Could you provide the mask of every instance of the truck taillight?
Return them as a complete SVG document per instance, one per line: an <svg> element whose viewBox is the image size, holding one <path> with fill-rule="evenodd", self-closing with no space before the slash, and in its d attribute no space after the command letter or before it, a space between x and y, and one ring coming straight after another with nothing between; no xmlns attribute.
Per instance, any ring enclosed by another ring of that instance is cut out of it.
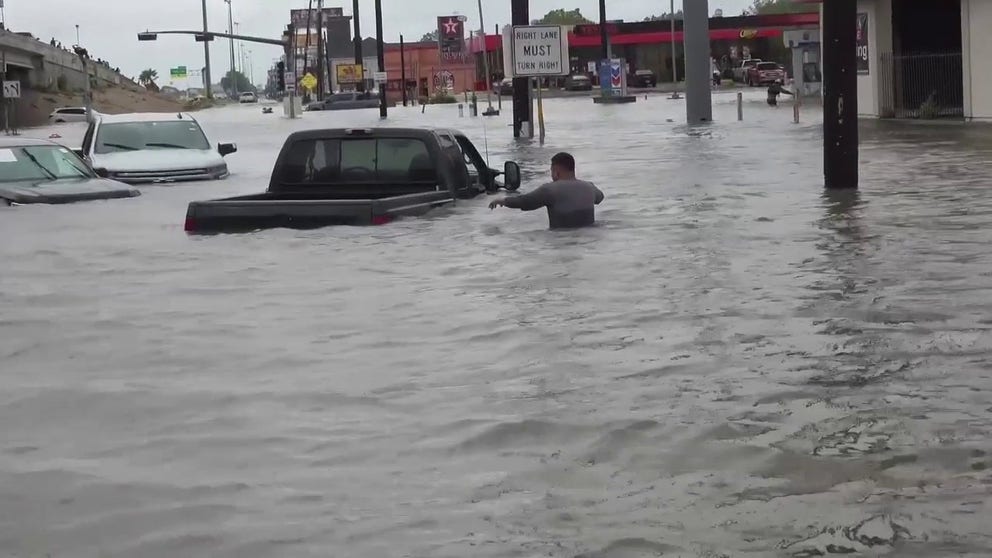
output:
<svg viewBox="0 0 992 558"><path fill-rule="evenodd" d="M377 215L373 216L371 221L372 225L384 225L390 223L395 219L390 215Z"/></svg>
<svg viewBox="0 0 992 558"><path fill-rule="evenodd" d="M195 220L191 217L186 217L184 224L184 232L191 232L195 230Z"/></svg>

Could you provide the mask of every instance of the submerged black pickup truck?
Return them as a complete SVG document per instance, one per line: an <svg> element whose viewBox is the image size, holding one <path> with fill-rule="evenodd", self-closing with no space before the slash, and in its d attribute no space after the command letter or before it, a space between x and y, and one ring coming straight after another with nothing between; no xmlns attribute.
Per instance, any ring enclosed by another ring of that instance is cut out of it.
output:
<svg viewBox="0 0 992 558"><path fill-rule="evenodd" d="M297 132L288 137L275 163L267 192L210 201L197 201L189 204L184 228L189 233L243 232L269 228L307 229L333 225L384 225L400 216L420 215L434 208L503 188L512 192L520 187L520 167L515 162L506 162L503 171L492 170L469 139L458 131L442 129L388 128L314 130ZM496 180L503 174L504 185Z"/></svg>

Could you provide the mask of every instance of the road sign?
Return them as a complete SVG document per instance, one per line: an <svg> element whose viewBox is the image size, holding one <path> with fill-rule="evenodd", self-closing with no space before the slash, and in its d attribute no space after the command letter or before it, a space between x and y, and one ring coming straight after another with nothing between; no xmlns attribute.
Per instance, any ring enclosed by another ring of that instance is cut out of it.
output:
<svg viewBox="0 0 992 558"><path fill-rule="evenodd" d="M186 66L179 66L175 68L170 68L170 77L175 78L186 78L188 74Z"/></svg>
<svg viewBox="0 0 992 558"><path fill-rule="evenodd" d="M364 72L362 65L358 64L337 64L335 68L337 81L338 85L359 83L363 80Z"/></svg>
<svg viewBox="0 0 992 558"><path fill-rule="evenodd" d="M307 73L301 80L301 84L305 89L312 90L316 88L317 84L317 78L311 73Z"/></svg>
<svg viewBox="0 0 992 558"><path fill-rule="evenodd" d="M12 99L21 98L21 85L20 81L14 81L3 81L2 87L3 91L3 97L5 98Z"/></svg>
<svg viewBox="0 0 992 558"><path fill-rule="evenodd" d="M383 83L388 81L388 76L387 72L382 71L374 72L374 81L377 83Z"/></svg>
<svg viewBox="0 0 992 558"><path fill-rule="evenodd" d="M295 89L296 81L296 73L289 71L284 73L284 81L288 89L291 83Z"/></svg>
<svg viewBox="0 0 992 558"><path fill-rule="evenodd" d="M516 77L550 76L569 75L569 59L568 36L562 26L552 25L539 25L537 26L514 26L506 31L510 34L509 41L504 40L504 44L511 43L510 62L507 74Z"/></svg>

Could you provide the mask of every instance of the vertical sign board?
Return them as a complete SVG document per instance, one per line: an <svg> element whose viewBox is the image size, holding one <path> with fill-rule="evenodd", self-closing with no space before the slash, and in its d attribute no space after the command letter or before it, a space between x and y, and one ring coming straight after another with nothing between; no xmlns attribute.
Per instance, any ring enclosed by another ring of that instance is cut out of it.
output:
<svg viewBox="0 0 992 558"><path fill-rule="evenodd" d="M569 74L569 61L568 36L562 26L552 25L539 25L537 26L513 26L511 33L511 47L512 61L509 66L512 71L508 76L519 77L560 76Z"/></svg>
<svg viewBox="0 0 992 558"><path fill-rule="evenodd" d="M465 56L464 23L464 17L458 16L437 16L439 50L441 62L443 63L463 60Z"/></svg>
<svg viewBox="0 0 992 558"><path fill-rule="evenodd" d="M857 53L857 73L860 75L870 75L870 70L869 48L868 27L868 13L859 13L857 16L856 37Z"/></svg>

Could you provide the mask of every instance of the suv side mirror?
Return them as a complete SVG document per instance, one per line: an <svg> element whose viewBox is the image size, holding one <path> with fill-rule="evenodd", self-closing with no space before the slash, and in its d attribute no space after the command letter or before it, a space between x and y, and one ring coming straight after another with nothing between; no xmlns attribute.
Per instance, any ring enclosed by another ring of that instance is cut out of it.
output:
<svg viewBox="0 0 992 558"><path fill-rule="evenodd" d="M238 151L237 145L232 143L222 143L218 145L218 151L221 156L226 156L230 154L234 153Z"/></svg>
<svg viewBox="0 0 992 558"><path fill-rule="evenodd" d="M521 186L521 173L519 165L516 163L508 160L504 165L504 186L507 191L516 191Z"/></svg>

